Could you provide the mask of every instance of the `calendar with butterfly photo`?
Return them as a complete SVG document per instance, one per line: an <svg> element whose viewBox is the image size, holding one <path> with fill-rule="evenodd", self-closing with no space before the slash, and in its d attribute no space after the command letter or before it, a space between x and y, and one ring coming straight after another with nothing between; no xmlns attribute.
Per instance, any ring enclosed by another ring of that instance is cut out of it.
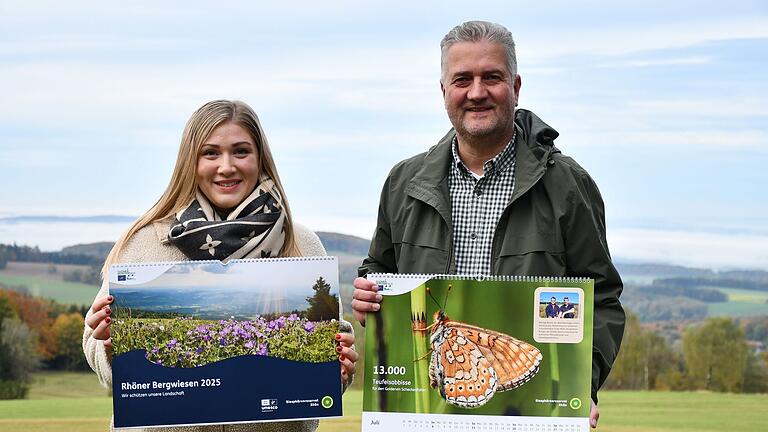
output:
<svg viewBox="0 0 768 432"><path fill-rule="evenodd" d="M434 430L435 426L450 424L451 428L467 426L476 430L506 430L503 426L520 425L581 431L589 431L589 422L592 351L593 280L584 278L522 277L506 276L477 278L452 275L369 274L367 279L376 281L383 298L379 312L369 314L366 320L366 336L363 416L363 431L402 430Z"/></svg>

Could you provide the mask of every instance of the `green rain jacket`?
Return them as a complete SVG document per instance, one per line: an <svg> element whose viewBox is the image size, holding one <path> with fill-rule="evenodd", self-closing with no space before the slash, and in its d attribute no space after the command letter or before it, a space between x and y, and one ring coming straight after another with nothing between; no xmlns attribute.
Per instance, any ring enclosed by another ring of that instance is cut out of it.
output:
<svg viewBox="0 0 768 432"><path fill-rule="evenodd" d="M611 260L605 236L604 205L597 186L585 170L569 157L562 155L552 142L559 134L530 111L517 109L515 122L517 127L515 181L513 195L501 215L495 231L492 246L491 266L493 275L510 275L588 277L595 279L595 298L593 328L592 398L597 404L597 391L606 379L618 352L623 334L625 315L619 299L623 286L621 279ZM367 257L358 271L360 277L370 272L399 273L456 273L454 256L451 205L448 187L448 171L452 162L451 143L455 135L453 128L431 150L398 163L388 175L381 194L377 225Z"/></svg>

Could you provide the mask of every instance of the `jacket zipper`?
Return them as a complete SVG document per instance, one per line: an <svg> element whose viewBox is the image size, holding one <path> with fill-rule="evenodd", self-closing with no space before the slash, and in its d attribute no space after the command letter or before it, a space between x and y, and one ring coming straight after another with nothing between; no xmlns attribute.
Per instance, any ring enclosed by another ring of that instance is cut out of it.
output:
<svg viewBox="0 0 768 432"><path fill-rule="evenodd" d="M499 218L499 221L501 221L507 213L517 199L526 193L535 185L539 182L544 175L547 169L547 165L551 157L551 149L547 157L547 162L545 162L544 170L534 181L530 183L526 189L521 192L516 196L514 196L515 192L513 189L513 198L505 208ZM498 222L496 228L494 231L494 236L492 242L492 256L491 271L493 271L494 261L498 261L499 254L496 255L494 260L493 252L496 250L497 236L499 232Z"/></svg>
<svg viewBox="0 0 768 432"><path fill-rule="evenodd" d="M452 262L453 256L453 231L451 227L451 237L448 252L448 257L446 267L444 273L445 274L450 274L450 266Z"/></svg>

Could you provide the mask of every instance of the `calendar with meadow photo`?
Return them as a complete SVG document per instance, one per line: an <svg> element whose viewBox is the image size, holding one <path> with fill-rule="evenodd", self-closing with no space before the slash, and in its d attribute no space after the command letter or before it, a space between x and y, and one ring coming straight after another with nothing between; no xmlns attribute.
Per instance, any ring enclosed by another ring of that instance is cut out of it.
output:
<svg viewBox="0 0 768 432"><path fill-rule="evenodd" d="M226 264L210 261L115 265L110 270L110 293L115 299L112 307L113 383L115 426L158 426L267 421L341 416L341 383L334 335L339 331L339 290L337 261L332 256L257 260L235 260ZM220 402L215 407L206 402L214 398Z"/></svg>

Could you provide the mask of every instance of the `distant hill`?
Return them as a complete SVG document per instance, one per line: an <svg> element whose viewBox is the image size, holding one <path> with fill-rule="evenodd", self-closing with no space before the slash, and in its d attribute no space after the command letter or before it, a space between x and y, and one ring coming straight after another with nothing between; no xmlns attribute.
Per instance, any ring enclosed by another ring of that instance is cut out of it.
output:
<svg viewBox="0 0 768 432"><path fill-rule="evenodd" d="M61 255L83 255L95 257L101 261L105 260L106 257L114 244L113 242L98 242L100 243L82 244L65 247L61 251Z"/></svg>
<svg viewBox="0 0 768 432"><path fill-rule="evenodd" d="M350 284L357 275L357 268L367 254L370 241L359 237L331 232L317 232L329 256L338 256L340 272L339 277L341 283ZM35 257L35 259L21 259L27 261L43 262L47 261L60 262L73 262L82 263L103 262L114 244L113 242L98 242L100 243L81 244L65 247L59 252L48 253L45 257ZM89 257L89 259L76 259L76 257Z"/></svg>
<svg viewBox="0 0 768 432"><path fill-rule="evenodd" d="M317 234L324 246L330 255L339 254L346 254L364 257L367 256L370 243L370 240L354 236L330 232L317 232ZM331 253L332 250L334 254Z"/></svg>
<svg viewBox="0 0 768 432"><path fill-rule="evenodd" d="M369 240L354 236L329 232L316 232L325 248L328 255L337 256L339 261L339 279L341 284L351 284L357 275L357 270L362 262L363 258L367 256L370 243ZM342 297L346 300L348 293L342 292ZM345 310L349 306L345 304Z"/></svg>
<svg viewBox="0 0 768 432"><path fill-rule="evenodd" d="M340 256L349 256L361 261L363 257L367 256L370 241L359 237L337 233L327 232L317 232L318 236L329 255ZM65 255L82 255L91 256L103 261L106 257L114 244L113 242L98 242L100 243L80 244L66 247L61 250L60 254Z"/></svg>
<svg viewBox="0 0 768 432"><path fill-rule="evenodd" d="M713 271L709 269L696 268L656 263L633 263L616 260L615 264L620 274L647 275L657 277L710 277L714 275Z"/></svg>

